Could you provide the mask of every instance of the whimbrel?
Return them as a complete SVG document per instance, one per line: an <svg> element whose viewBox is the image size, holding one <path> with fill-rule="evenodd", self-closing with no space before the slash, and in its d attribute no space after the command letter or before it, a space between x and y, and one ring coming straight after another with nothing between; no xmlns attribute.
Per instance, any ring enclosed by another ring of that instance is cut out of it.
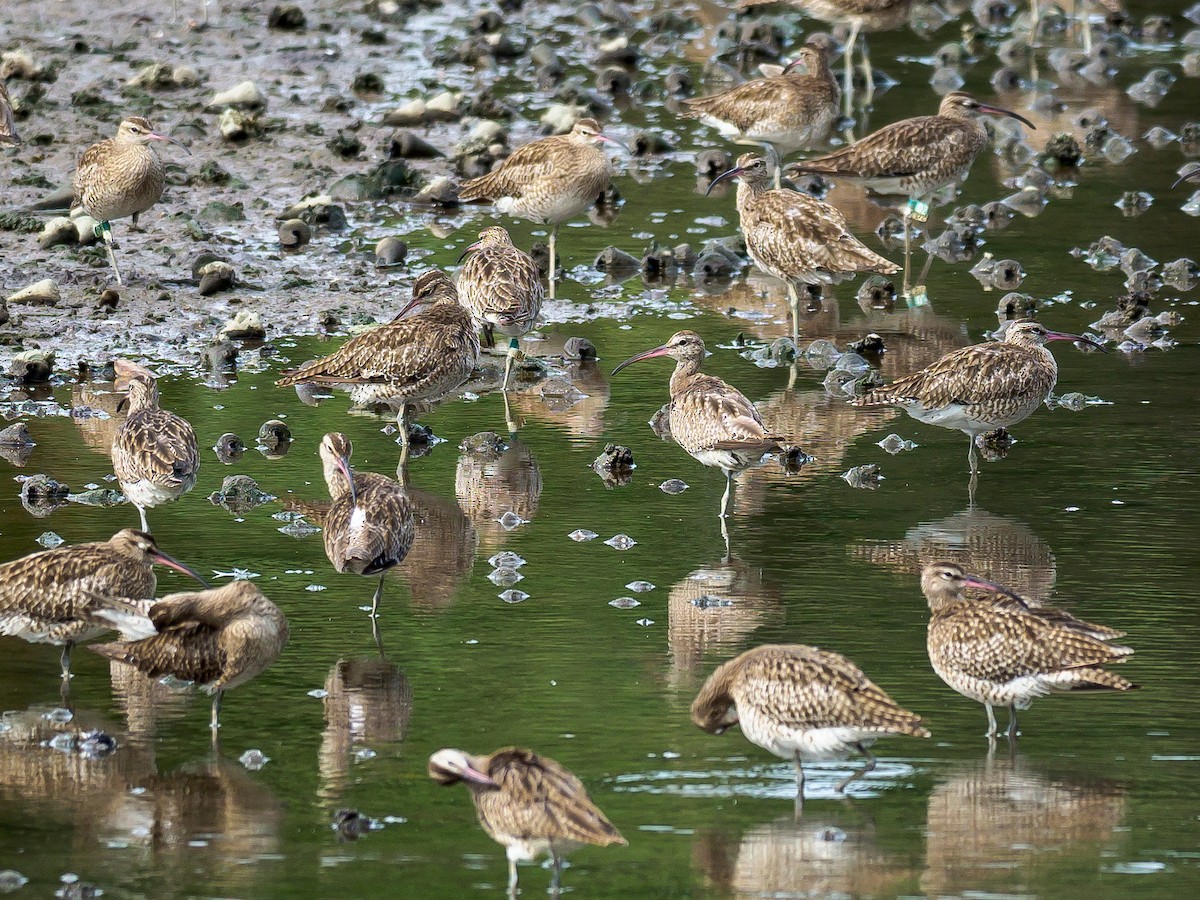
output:
<svg viewBox="0 0 1200 900"><path fill-rule="evenodd" d="M275 384L282 386L310 383L348 387L353 404L366 405L376 402L399 403L397 422L405 459L409 445L406 408L413 401L438 398L456 389L469 377L479 359L479 341L471 315L460 305L454 284L444 272L433 270L422 273L412 284L412 299L390 323L351 338L334 353L285 373ZM420 307L424 311L406 318L409 310Z"/></svg>
<svg viewBox="0 0 1200 900"><path fill-rule="evenodd" d="M772 158L776 188L780 187L780 157L797 150L810 148L825 142L838 118L838 88L828 64L828 54L823 46L804 45L780 75L751 80L718 94L684 101L683 112L716 129L725 138L739 144L755 144L764 146Z"/></svg>
<svg viewBox="0 0 1200 900"><path fill-rule="evenodd" d="M218 588L200 592L171 594L157 601L146 613L113 597L93 614L127 636L125 640L93 645L88 648L110 659L131 665L153 679L168 675L197 684L213 696L210 725L215 740L223 693L256 677L276 661L288 639L289 629L285 615L249 581L236 581Z"/></svg>
<svg viewBox="0 0 1200 900"><path fill-rule="evenodd" d="M681 331L673 335L667 343L634 356L618 365L613 371L613 376L633 362L668 355L677 361L670 380L669 424L673 439L690 455L704 465L722 469L727 481L720 514L724 531L734 474L760 462L763 456L784 449L780 439L770 433L753 403L740 392L718 377L702 374L700 368L707 354L703 340L693 331Z"/></svg>
<svg viewBox="0 0 1200 900"><path fill-rule="evenodd" d="M1007 428L1024 420L1040 407L1055 387L1058 371L1055 356L1044 346L1048 341L1066 340L1104 349L1092 340L1078 335L1050 331L1036 321L1018 321L1010 324L1002 340L968 346L948 353L921 371L896 380L892 384L870 390L849 402L860 407L896 405L918 421L965 432L969 439L969 462L972 479L977 475L976 437L1002 427Z"/></svg>
<svg viewBox="0 0 1200 900"><path fill-rule="evenodd" d="M324 435L319 450L326 483L333 502L323 522L324 547L328 558L338 572L381 577L372 601L371 616L375 619L382 594L386 572L404 560L414 541L414 523L412 506L404 488L394 480L375 473L352 471L349 461L353 446L345 434L334 432Z"/></svg>
<svg viewBox="0 0 1200 900"><path fill-rule="evenodd" d="M844 217L835 207L803 192L771 188L771 174L765 159L752 154L746 154L738 158L737 166L718 176L708 188L727 178L738 178L737 201L741 228L750 257L759 268L787 283L794 341L798 341L800 300L797 283L832 285L864 272L894 274L900 268L869 249L850 232Z"/></svg>
<svg viewBox="0 0 1200 900"><path fill-rule="evenodd" d="M64 682L69 678L70 651L73 645L97 636L110 628L89 620L88 615L95 595L128 597L140 601L154 598L157 582L152 566L157 563L184 573L203 583L199 575L161 551L150 533L123 528L106 541L59 547L34 553L0 565L0 635L15 636L32 643L48 643L62 647L61 663Z"/></svg>
<svg viewBox="0 0 1200 900"><path fill-rule="evenodd" d="M178 144L174 139L156 132L150 122L141 116L126 117L120 124L117 135L94 144L85 151L78 162L73 182L75 197L86 213L98 221L97 236L103 239L118 284L123 283L114 250L118 247L112 237L111 224L113 220L130 217L135 227L140 213L147 211L162 197L165 181L165 164L150 146L151 142L162 141Z"/></svg>
<svg viewBox="0 0 1200 900"><path fill-rule="evenodd" d="M843 49L844 71L843 91L846 115L851 112L853 53L860 34L896 29L907 22L914 0L787 0L789 5L814 18L831 25L849 21L851 30ZM870 103L874 89L873 73L864 37L860 50L865 90L864 103ZM783 0L739 0L739 9L784 2Z"/></svg>
<svg viewBox="0 0 1200 900"><path fill-rule="evenodd" d="M578 216L591 207L607 188L611 180L611 168L606 154L595 145L606 142L628 149L623 143L605 135L596 119L584 118L577 121L568 134L551 136L521 146L491 172L462 184L458 198L464 202L476 200L491 201L499 212L551 226L549 245L549 274L552 297L556 276L556 240L559 229L563 223Z"/></svg>
<svg viewBox="0 0 1200 900"><path fill-rule="evenodd" d="M964 91L954 91L943 97L936 115L909 118L888 125L833 153L789 165L790 174L817 174L860 182L877 194L906 196L908 202L902 209L905 231L904 293L909 293L910 249L909 218L926 221L931 203L939 191L964 181L975 158L987 143L987 131L975 116L982 114L1001 115L1016 119L1032 129L1034 125L1022 116L1009 110L982 103Z"/></svg>
<svg viewBox="0 0 1200 900"><path fill-rule="evenodd" d="M534 328L545 294L538 267L531 257L514 245L508 233L503 227L493 226L481 230L478 241L466 248L463 255L468 258L459 273L457 286L461 303L483 329L487 346L494 346L494 330L510 337L509 349L506 359L502 391L507 391L512 365L519 348L519 338Z"/></svg>
<svg viewBox="0 0 1200 900"><path fill-rule="evenodd" d="M149 531L145 510L179 499L195 485L200 466L197 438L191 425L177 414L160 408L156 378L146 368L123 360L116 360L118 377L129 379L128 415L117 431L111 447L111 460L121 489L138 510L143 531Z"/></svg>
<svg viewBox="0 0 1200 900"><path fill-rule="evenodd" d="M551 892L557 895L564 855L576 847L588 844L599 846L628 845L626 840L591 799L579 778L555 761L527 749L508 747L486 756L475 756L453 748L440 749L429 758L428 776L444 786L462 782L470 790L481 826L491 838L504 846L509 865L508 896L516 898L518 882L517 861L531 861L544 853L551 857L553 868Z"/></svg>
<svg viewBox="0 0 1200 900"><path fill-rule="evenodd" d="M0 146L21 144L21 140L15 123L11 101L3 80L0 77Z"/></svg>
<svg viewBox="0 0 1200 900"><path fill-rule="evenodd" d="M925 566L920 583L931 611L926 644L931 665L942 680L957 692L986 706L989 738L998 732L992 706L1008 706L1010 714L1008 737L1017 737L1017 709L1028 709L1033 699L1055 692L1071 691L1132 690L1138 686L1100 667L1125 661L1135 651L1110 642L1125 635L1122 631L1081 621L1063 610L1034 606L1001 585L967 574L955 563L938 562ZM963 590L970 587L992 592L981 598L964 598Z"/></svg>
<svg viewBox="0 0 1200 900"><path fill-rule="evenodd" d="M738 724L747 740L794 764L797 784L797 809L803 804L804 788L803 762L843 758L853 750L867 757L866 765L837 784L838 793L873 769L877 763L869 748L877 738L900 734L927 738L931 734L922 726L920 717L897 704L853 663L838 653L800 644L759 646L721 665L708 679L691 705L691 720L703 730L717 735Z"/></svg>

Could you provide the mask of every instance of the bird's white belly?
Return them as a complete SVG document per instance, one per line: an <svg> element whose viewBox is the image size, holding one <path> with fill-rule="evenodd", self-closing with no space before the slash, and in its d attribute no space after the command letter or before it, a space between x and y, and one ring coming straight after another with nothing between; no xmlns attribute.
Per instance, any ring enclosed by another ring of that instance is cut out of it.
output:
<svg viewBox="0 0 1200 900"><path fill-rule="evenodd" d="M524 839L498 833L494 835L495 840L506 846L506 855L508 859L517 862L533 861L540 856L550 853L551 841L543 839Z"/></svg>
<svg viewBox="0 0 1200 900"><path fill-rule="evenodd" d="M195 475L175 485L162 485L146 479L135 482L120 482L121 489L130 502L141 508L153 508L163 504L175 501L194 486Z"/></svg>
<svg viewBox="0 0 1200 900"><path fill-rule="evenodd" d="M495 208L500 212L519 218L554 224L558 224L577 217L590 207L597 197L581 196L571 190L540 193L536 196L522 198L502 197L495 202Z"/></svg>
<svg viewBox="0 0 1200 900"><path fill-rule="evenodd" d="M813 761L843 758L856 748L856 744L869 745L880 736L877 731L848 726L813 728L794 728L779 723L752 710L744 710L739 706L738 715L739 723L744 735L753 743L784 759L793 760L797 754L804 760Z"/></svg>

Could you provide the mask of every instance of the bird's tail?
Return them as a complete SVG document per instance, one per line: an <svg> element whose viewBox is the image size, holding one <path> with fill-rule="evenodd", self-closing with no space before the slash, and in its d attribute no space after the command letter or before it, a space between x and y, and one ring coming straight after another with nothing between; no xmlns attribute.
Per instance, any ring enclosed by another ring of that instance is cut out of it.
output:
<svg viewBox="0 0 1200 900"><path fill-rule="evenodd" d="M109 597L94 593L89 595L88 602L84 610L84 617L91 623L116 630L124 641L135 641L154 636L158 632L148 614L155 601L151 599L141 600L137 599Z"/></svg>
<svg viewBox="0 0 1200 900"><path fill-rule="evenodd" d="M459 200L464 202L475 201L486 201L495 199L492 189L495 173L489 173L466 182L459 188Z"/></svg>
<svg viewBox="0 0 1200 900"><path fill-rule="evenodd" d="M1088 667L1075 670L1071 673L1074 677L1071 682L1061 685L1061 689L1072 691L1127 691L1139 689L1140 685L1134 683L1120 676L1100 668Z"/></svg>

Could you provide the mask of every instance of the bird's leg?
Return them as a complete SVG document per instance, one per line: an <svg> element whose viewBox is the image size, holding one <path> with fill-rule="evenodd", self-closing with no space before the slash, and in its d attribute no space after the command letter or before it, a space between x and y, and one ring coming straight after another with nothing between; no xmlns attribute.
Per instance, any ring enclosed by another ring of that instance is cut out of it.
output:
<svg viewBox="0 0 1200 900"><path fill-rule="evenodd" d="M985 736L992 740L997 735L998 728L994 713L991 704L984 703L988 719L988 729Z"/></svg>
<svg viewBox="0 0 1200 900"><path fill-rule="evenodd" d="M221 703L224 691L219 688L214 694L211 710L210 725L210 730L215 741L220 728L220 724L219 720Z"/></svg>
<svg viewBox="0 0 1200 900"><path fill-rule="evenodd" d="M379 582L373 597L372 606L370 616L372 620L378 619L378 608L379 602L382 597L384 585L384 579L386 575L386 571L380 574Z"/></svg>
<svg viewBox="0 0 1200 900"><path fill-rule="evenodd" d="M852 76L852 59L853 51L861 24L859 20L855 19L852 24L850 33L843 51L844 63L843 95L844 109L844 114L849 117L852 112L853 85Z"/></svg>
<svg viewBox="0 0 1200 900"><path fill-rule="evenodd" d="M515 437L521 423L516 420L512 413L508 395L505 391L502 394L504 405L506 424L511 438Z"/></svg>
<svg viewBox="0 0 1200 900"><path fill-rule="evenodd" d="M559 227L556 223L551 230L549 240L549 299L555 299L555 292L557 266L556 255L556 241Z"/></svg>
<svg viewBox="0 0 1200 900"><path fill-rule="evenodd" d="M865 91L862 104L864 107L868 106L872 103L874 90L873 75L873 71L869 56L869 52L866 37L864 36L860 43L861 70L864 77Z"/></svg>
<svg viewBox="0 0 1200 900"><path fill-rule="evenodd" d="M975 495L978 483L979 471L975 438L973 434L968 434L969 442L969 451L968 458L970 475L968 485L969 505L972 509L975 504Z"/></svg>
<svg viewBox="0 0 1200 900"><path fill-rule="evenodd" d="M123 285L123 281L119 267L116 258L115 252L117 245L112 236L111 225L107 220L94 227L94 234L103 240L108 258L116 279L118 285Z"/></svg>
<svg viewBox="0 0 1200 900"><path fill-rule="evenodd" d="M139 505L137 508L139 513L140 519L141 530L149 534L150 530L147 520L145 508Z"/></svg>
<svg viewBox="0 0 1200 900"><path fill-rule="evenodd" d="M764 141L762 144L767 159L774 171L774 189L782 189L782 163L778 152L774 145Z"/></svg>
<svg viewBox="0 0 1200 900"><path fill-rule="evenodd" d="M62 672L62 678L64 685L68 685L71 677L70 670L70 656L73 642L67 641L63 647L60 660Z"/></svg>
<svg viewBox="0 0 1200 900"><path fill-rule="evenodd" d="M511 337L510 339L508 352L506 358L504 377L502 384L502 392L507 392L513 362L519 351L519 342L517 337Z"/></svg>
<svg viewBox="0 0 1200 900"><path fill-rule="evenodd" d="M902 223L904 235L904 260L902 297L907 300L910 295L910 233L911 201L902 208Z"/></svg>
<svg viewBox="0 0 1200 900"><path fill-rule="evenodd" d="M805 778L800 754L796 752L793 758L797 791L795 801L795 815L798 820L802 812L804 800L804 788Z"/></svg>
<svg viewBox="0 0 1200 900"><path fill-rule="evenodd" d="M914 294L925 294L924 288L934 257L933 252L928 250L926 259L914 286ZM927 236L932 234L932 207L926 204L919 204L918 211L914 213L914 217L918 216L922 208L925 212L925 218L917 220L925 222L924 231Z"/></svg>
<svg viewBox="0 0 1200 900"><path fill-rule="evenodd" d="M731 555L730 544L730 539L727 521L728 520L724 517L719 518L721 533L725 548L725 558L727 562Z"/></svg>
<svg viewBox="0 0 1200 900"><path fill-rule="evenodd" d="M1009 722L1007 736L1010 741L1015 741L1019 734L1017 722L1017 710L1015 704L1009 704Z"/></svg>
<svg viewBox="0 0 1200 900"><path fill-rule="evenodd" d="M513 900L517 897L518 883L518 878L517 865L514 859L508 858L509 876L507 888L509 897Z"/></svg>
<svg viewBox="0 0 1200 900"><path fill-rule="evenodd" d="M407 415L407 403L402 401L397 416L397 424L400 436L401 452L401 457L399 462L398 469L403 469L407 467L410 451L410 445Z"/></svg>
<svg viewBox="0 0 1200 900"><path fill-rule="evenodd" d="M721 510L719 517L722 521L726 520L728 516L728 509L731 493L733 478L733 474L732 470L725 470L727 482L725 491L722 498Z"/></svg>
<svg viewBox="0 0 1200 900"><path fill-rule="evenodd" d="M854 746L866 757L866 762L864 766L846 777L835 786L835 790L839 793L843 793L845 789L850 783L863 777L870 772L876 767L877 760L867 747L863 743L859 743Z"/></svg>
<svg viewBox="0 0 1200 900"><path fill-rule="evenodd" d="M800 299L798 289L793 281L787 281L787 288L790 312L792 324L792 337L794 345L798 348Z"/></svg>
<svg viewBox="0 0 1200 900"><path fill-rule="evenodd" d="M558 896L560 890L561 876L563 864L562 857L552 851L552 877L550 885L550 893L554 896Z"/></svg>
<svg viewBox="0 0 1200 900"><path fill-rule="evenodd" d="M483 325L483 331L485 342L485 346L489 348L494 348L495 344L494 329L491 323L485 321Z"/></svg>

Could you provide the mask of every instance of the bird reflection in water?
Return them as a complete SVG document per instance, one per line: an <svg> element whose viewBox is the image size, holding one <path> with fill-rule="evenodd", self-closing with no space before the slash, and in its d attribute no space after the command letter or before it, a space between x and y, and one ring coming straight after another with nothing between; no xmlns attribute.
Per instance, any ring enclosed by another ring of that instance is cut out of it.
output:
<svg viewBox="0 0 1200 900"><path fill-rule="evenodd" d="M1099 870L1101 857L1122 839L1120 829L1126 810L1126 788L1121 784L1086 775L1054 777L1036 772L1017 753L996 753L993 741L985 761L964 764L935 786L929 796L925 831L926 861L919 887L925 896L963 896L967 894L999 893L1010 897L1016 890L1014 876L1025 884L1045 883L1062 868L1065 855L1094 857L1090 871ZM1079 871L1090 870L1085 863L1072 863Z"/></svg>
<svg viewBox="0 0 1200 900"><path fill-rule="evenodd" d="M736 898L791 897L846 897L895 896L905 893L903 887L916 873L902 859L876 845L873 823L858 821L860 814L848 806L830 816L810 817L798 822L789 816L748 829L739 839L726 831L701 831L692 847L692 860L710 883Z"/></svg>
<svg viewBox="0 0 1200 900"><path fill-rule="evenodd" d="M411 682L400 669L381 654L377 656L339 660L329 671L323 686L327 694L323 701L325 722L319 753L320 782L319 797L335 806L351 781L350 772L358 751L366 749L379 753L382 744L404 741L412 714L413 694Z"/></svg>
<svg viewBox="0 0 1200 900"><path fill-rule="evenodd" d="M403 566L397 569L397 577L408 584L412 609L430 613L444 609L452 603L459 587L471 573L480 540L478 530L457 502L429 491L408 487L407 491L412 507L415 526L413 543Z"/></svg>
<svg viewBox="0 0 1200 900"><path fill-rule="evenodd" d="M668 643L670 651L670 680L673 685L692 687L691 676L702 666L707 655L715 653L729 654L736 648L744 644L757 629L765 625L777 625L783 621L782 596L778 586L764 580L762 570L748 565L736 557L727 556L717 563L695 569L671 587L668 596Z"/></svg>
<svg viewBox="0 0 1200 900"><path fill-rule="evenodd" d="M485 552L492 552L504 544L508 531L533 518L539 506L542 489L542 477L540 467L530 448L514 435L505 439L493 432L482 432L464 440L460 446L461 452L456 470L455 493L464 512L478 530L481 547Z"/></svg>
<svg viewBox="0 0 1200 900"><path fill-rule="evenodd" d="M979 508L969 508L933 522L923 522L909 529L902 539L895 541L860 541L849 546L851 556L867 560L898 574L915 575L932 562L943 560L955 562L964 569L1011 588L1026 598L1044 599L1052 595L1056 580L1056 562L1051 548L1027 525L1017 519L996 515Z"/></svg>

